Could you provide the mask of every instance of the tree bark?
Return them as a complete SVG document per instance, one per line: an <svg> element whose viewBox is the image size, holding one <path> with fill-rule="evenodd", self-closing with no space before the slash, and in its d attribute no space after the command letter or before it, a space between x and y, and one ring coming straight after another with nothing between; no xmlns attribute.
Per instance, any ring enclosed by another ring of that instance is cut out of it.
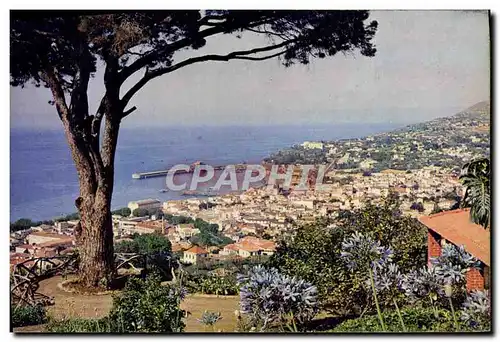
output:
<svg viewBox="0 0 500 342"><path fill-rule="evenodd" d="M65 133L77 171L79 182L80 196L74 201L81 220L75 230L80 258L79 272L81 284L88 288L109 288L113 286L114 272L114 257L112 219L110 211L114 177L114 159L122 111L112 98L104 97L99 112L94 116L88 114L87 91L86 87L75 87L72 94L70 108L66 104L65 97L56 73L49 70L47 74L47 82L52 92L55 104L63 125ZM102 148L100 152L99 148L99 133L100 121L105 116L105 127ZM84 83L88 82L88 78L82 77Z"/></svg>

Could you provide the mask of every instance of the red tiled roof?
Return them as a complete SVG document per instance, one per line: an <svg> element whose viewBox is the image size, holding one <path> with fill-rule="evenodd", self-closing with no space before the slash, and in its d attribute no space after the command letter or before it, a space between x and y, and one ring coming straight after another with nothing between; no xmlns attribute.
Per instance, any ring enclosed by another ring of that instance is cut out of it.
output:
<svg viewBox="0 0 500 342"><path fill-rule="evenodd" d="M485 264L490 266L490 231L477 224L471 223L469 216L469 209L456 209L458 210L447 211L428 216L423 216L417 219L431 230L437 233L442 237L456 245L463 245L466 250Z"/></svg>
<svg viewBox="0 0 500 342"><path fill-rule="evenodd" d="M198 246L194 246L184 252L190 252L198 255L203 254L208 254L208 252L204 249Z"/></svg>

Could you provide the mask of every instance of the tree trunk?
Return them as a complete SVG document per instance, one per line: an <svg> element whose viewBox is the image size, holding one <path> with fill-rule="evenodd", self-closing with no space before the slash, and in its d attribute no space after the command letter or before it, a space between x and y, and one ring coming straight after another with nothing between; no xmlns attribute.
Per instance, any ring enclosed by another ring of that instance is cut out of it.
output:
<svg viewBox="0 0 500 342"><path fill-rule="evenodd" d="M103 194L103 189L98 189L95 196L91 194L81 196L77 201L79 204L81 235L79 243L80 261L80 280L83 285L89 288L111 288L114 277L114 261L113 232L112 221L109 203L104 199L112 194Z"/></svg>
<svg viewBox="0 0 500 342"><path fill-rule="evenodd" d="M80 265L79 274L82 285L89 288L111 288L114 277L114 257L112 220L110 210L114 178L114 162L120 122L123 117L123 107L120 103L119 96L119 90L120 84L116 82L116 73L117 59L106 65L105 79L106 93L102 100L96 115L89 115L88 109L87 89L91 70L86 63L88 55L84 53L85 48L82 53L82 64L79 72L74 81L74 87L71 93L71 104L67 106L61 80L54 68L48 68L45 75L46 82L53 94L54 102L63 125L65 133L78 174L80 195L74 202L80 215L80 221L75 230L76 239L79 246ZM101 121L105 117L105 125L102 147L99 140Z"/></svg>

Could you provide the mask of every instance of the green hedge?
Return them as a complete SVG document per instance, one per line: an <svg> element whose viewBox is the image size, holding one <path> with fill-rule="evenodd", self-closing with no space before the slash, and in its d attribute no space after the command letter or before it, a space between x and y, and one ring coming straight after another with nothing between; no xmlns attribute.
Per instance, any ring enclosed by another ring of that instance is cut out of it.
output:
<svg viewBox="0 0 500 342"><path fill-rule="evenodd" d="M13 327L19 327L31 325L35 325L45 323L47 319L46 316L46 311L44 307L36 305L38 306L22 306L15 308L11 309L11 321Z"/></svg>

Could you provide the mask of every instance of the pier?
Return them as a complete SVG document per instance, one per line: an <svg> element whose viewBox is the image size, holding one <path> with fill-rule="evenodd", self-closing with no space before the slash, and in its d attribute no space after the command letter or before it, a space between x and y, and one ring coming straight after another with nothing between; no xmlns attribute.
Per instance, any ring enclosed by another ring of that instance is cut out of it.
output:
<svg viewBox="0 0 500 342"><path fill-rule="evenodd" d="M133 179L143 179L147 178L167 176L169 169L165 170L164 170L145 172L141 172L133 173L132 176ZM236 164L235 167L237 173L241 172L245 172L247 164ZM190 167L192 168L188 171L184 170L179 170L175 172L175 175L186 174L190 174L194 172L194 167ZM224 170L226 166L225 165L221 165L219 166L214 166L214 171L219 171Z"/></svg>

